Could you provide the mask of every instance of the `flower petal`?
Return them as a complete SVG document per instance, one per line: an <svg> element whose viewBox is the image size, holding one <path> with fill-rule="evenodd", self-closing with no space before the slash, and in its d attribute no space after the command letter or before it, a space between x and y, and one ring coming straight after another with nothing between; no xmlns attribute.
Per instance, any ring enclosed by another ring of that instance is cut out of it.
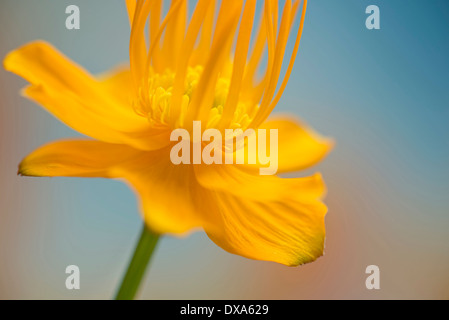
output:
<svg viewBox="0 0 449 320"><path fill-rule="evenodd" d="M326 191L321 175L317 173L309 177L291 178L288 179L275 176L260 176L258 171L250 170L246 166L238 165L214 165L206 165L194 166L197 180L204 188L230 193L236 196L245 197L254 200L264 199L267 200L276 200L284 196L289 193L295 193L295 196L302 199L319 199Z"/></svg>
<svg viewBox="0 0 449 320"><path fill-rule="evenodd" d="M131 26L132 26L137 2L136 1L138 0L126 0L126 4L129 20Z"/></svg>
<svg viewBox="0 0 449 320"><path fill-rule="evenodd" d="M209 237L218 245L227 251L236 254L252 259L270 261L290 266L295 266L313 261L323 254L325 234L324 219L327 209L325 205L317 200L302 201L296 198L294 194L284 199L272 200L253 200L223 192L218 192L214 196L220 215L216 220L215 226L221 230L217 231L205 229Z"/></svg>
<svg viewBox="0 0 449 320"><path fill-rule="evenodd" d="M325 186L320 174L316 174L310 177L289 179L272 176L262 176L235 165L220 166L195 166L195 172L199 183L210 191L208 203L215 203L215 208L209 209L215 230L205 228L206 232L213 241L227 251L253 259L273 261L287 265L294 266L312 261L322 255L325 235L324 218L328 208L320 201L325 191Z"/></svg>
<svg viewBox="0 0 449 320"><path fill-rule="evenodd" d="M120 106L128 108L132 106L134 95L134 87L132 81L132 75L128 65L124 65L118 67L99 76L98 75L98 79L102 85L102 89L106 91L109 96L113 96Z"/></svg>
<svg viewBox="0 0 449 320"><path fill-rule="evenodd" d="M195 179L192 166L175 166L170 161L168 149L153 151L141 151L125 145L118 145L90 140L65 140L48 144L34 151L23 160L19 166L19 174L26 176L45 176L121 178L128 182L136 191L141 201L143 219L152 230L159 233L183 234L193 229L208 226L208 230L215 228L208 223L208 214L205 209L212 206L205 201L208 191L200 186Z"/></svg>
<svg viewBox="0 0 449 320"><path fill-rule="evenodd" d="M47 144L39 148L24 158L20 164L18 173L25 176L39 176L54 177L58 176L71 177L112 177L110 169L138 155L142 152L125 145L117 145L91 140L64 140Z"/></svg>
<svg viewBox="0 0 449 320"><path fill-rule="evenodd" d="M299 120L295 120L290 117L274 117L261 125L259 129L278 129L278 173L288 172L301 170L313 166L324 158L334 146L334 141L329 138L325 138L316 133L310 128Z"/></svg>
<svg viewBox="0 0 449 320"><path fill-rule="evenodd" d="M114 97L118 105L125 108L132 105L134 96L134 89L131 72L128 66L121 66L98 77L102 87L108 94ZM168 127L151 127L147 120L143 120L142 128L134 132L126 132L126 139L132 138L137 140L141 139L144 141L138 141L137 149L138 149L142 142L144 150L156 150L166 147L170 142L170 134L171 132ZM135 124L134 130L139 128L139 124ZM144 119L139 116L139 120Z"/></svg>
<svg viewBox="0 0 449 320"><path fill-rule="evenodd" d="M30 86L23 91L25 95L38 103L66 124L79 132L99 140L111 143L127 144L140 149L149 150L154 149L154 143L151 139L150 125L146 119L136 114L130 104L123 105L123 100L106 86L104 82L98 81L81 68L72 62L47 43L38 41L26 45L8 54L4 61L5 69L21 76L30 82Z"/></svg>
<svg viewBox="0 0 449 320"><path fill-rule="evenodd" d="M208 222L209 213L205 210L211 206L205 202L207 190L201 187L197 182L191 165L175 165L171 163L169 156L170 149L166 148L158 151L143 153L141 157L137 158L114 170L113 175L123 177L135 190L140 197L143 217L148 226L157 233L183 234L191 230L206 226L213 228Z"/></svg>

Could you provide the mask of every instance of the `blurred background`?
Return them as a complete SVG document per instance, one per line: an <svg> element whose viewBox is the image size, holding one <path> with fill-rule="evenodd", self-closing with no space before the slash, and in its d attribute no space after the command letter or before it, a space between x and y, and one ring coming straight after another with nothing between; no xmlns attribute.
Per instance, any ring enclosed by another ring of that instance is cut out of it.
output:
<svg viewBox="0 0 449 320"><path fill-rule="evenodd" d="M267 262L254 261L229 254L214 244L201 232L182 238L164 237L159 244L141 294L143 299L449 299L449 293L449 49L449 2L445 0L348 0L344 1L323 0L309 2L302 42L291 80L276 110L300 116L319 132L337 139L336 148L320 165L302 174L322 171L328 187L326 224L327 232L325 255L313 263L294 268ZM54 178L29 178L16 176L17 165L25 155L46 142L78 135L33 103L21 97L18 92L27 82L1 69L0 74L0 299L108 299L113 297L128 263L141 229L136 198L126 185L118 181L98 179ZM45 39L95 75L128 60L129 27L124 1L96 0L2 0L0 6L0 58L18 46L36 39ZM81 12L81 30L65 29L65 8L72 3L78 5ZM72 264L79 266L81 274L81 289L69 291L65 287L65 267ZM381 16L381 30L366 30L366 6L379 5ZM367 290L365 268L373 264L380 267L380 290Z"/></svg>

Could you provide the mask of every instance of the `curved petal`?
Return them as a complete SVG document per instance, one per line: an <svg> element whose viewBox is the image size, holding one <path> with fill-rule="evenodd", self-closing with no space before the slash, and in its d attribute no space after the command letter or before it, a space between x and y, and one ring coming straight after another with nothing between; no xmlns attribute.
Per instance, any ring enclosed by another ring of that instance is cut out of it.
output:
<svg viewBox="0 0 449 320"><path fill-rule="evenodd" d="M193 229L208 226L208 230L215 228L208 223L209 210L213 204L206 202L208 191L199 185L195 179L192 166L188 165L175 166L170 161L168 148L156 151L141 151L125 145L118 145L90 140L65 140L51 143L43 146L34 151L23 160L19 166L19 174L27 176L45 176L121 178L128 182L135 191L140 199L143 218L149 227L157 233L183 234Z"/></svg>
<svg viewBox="0 0 449 320"><path fill-rule="evenodd" d="M317 200L303 201L295 198L294 196L276 200L253 200L235 196L230 193L219 192L213 195L220 214L215 225L221 229L217 231L205 229L209 237L218 245L229 252L253 259L259 260L272 261L290 266L295 266L314 261L323 254L325 235L324 217L327 211L326 205Z"/></svg>
<svg viewBox="0 0 449 320"><path fill-rule="evenodd" d="M249 170L246 166L240 165L202 165L198 166L194 166L196 177L199 183L205 188L230 193L236 196L249 198L253 200L257 200L261 199L268 200L276 200L283 197L289 193L294 193L297 198L304 199L319 199L326 191L325 186L321 174L317 173L309 177L291 178L288 179L275 176L260 176L257 171Z"/></svg>
<svg viewBox="0 0 449 320"><path fill-rule="evenodd" d="M114 96L118 106L122 106L124 108L128 108L132 105L134 96L134 88L132 80L132 75L129 66L121 66L98 77L103 90L105 90L110 96ZM141 142L144 144L143 150L156 150L166 147L170 142L170 136L171 130L167 127L150 127L150 126L147 120L143 120L142 130L132 132L126 132L126 138L129 139L129 138L137 140L139 143L138 148ZM138 124L134 129L139 128ZM140 120L145 118L139 117ZM124 121L122 119L117 122Z"/></svg>
<svg viewBox="0 0 449 320"><path fill-rule="evenodd" d="M59 176L70 177L101 177L108 178L112 177L110 169L139 155L142 152L128 146L111 144L98 141L88 140L61 140L63 141L52 142L37 149L24 158L20 164L18 174L26 176L53 177Z"/></svg>
<svg viewBox="0 0 449 320"><path fill-rule="evenodd" d="M209 218L214 221L215 230L205 228L206 232L213 241L227 251L253 259L273 261L287 265L294 266L312 261L322 255L325 235L324 220L327 208L320 200L325 192L325 186L320 174L316 174L310 177L289 179L272 176L261 176L236 166L195 166L195 172L200 184L210 190L209 203L215 203L215 208L208 210L214 215Z"/></svg>
<svg viewBox="0 0 449 320"><path fill-rule="evenodd" d="M132 81L132 77L131 72L128 65L123 65L115 68L96 77L102 86L102 89L106 91L108 96L114 96L114 99L118 102L118 106L122 106L124 108L129 108L132 106L134 95L134 87Z"/></svg>
<svg viewBox="0 0 449 320"><path fill-rule="evenodd" d="M169 161L169 148L150 152L144 152L126 146L86 140L70 140L51 143L38 149L25 158L20 165L19 171L21 175L123 178L130 183L140 197L143 217L148 226L157 233L183 234L193 229L203 228L212 240L227 251L254 259L273 261L288 265L296 265L312 261L322 254L324 239L324 216L327 208L319 201L324 186L319 174L308 178L284 179L262 176L247 177L250 173L232 169L222 178L189 165L174 165ZM267 192L270 184L283 192L273 191L271 195ZM214 182L206 182L213 177ZM257 198L258 190L262 190Z"/></svg>
<svg viewBox="0 0 449 320"><path fill-rule="evenodd" d="M209 225L207 208L211 206L205 202L207 190L201 187L197 182L191 165L175 165L171 163L169 156L170 149L166 148L155 152L145 152L139 157L116 169L113 174L124 178L135 190L140 197L143 217L148 226L157 233L183 234L191 230Z"/></svg>
<svg viewBox="0 0 449 320"><path fill-rule="evenodd" d="M132 26L137 2L136 0L126 0L126 3L129 20L131 26Z"/></svg>
<svg viewBox="0 0 449 320"><path fill-rule="evenodd" d="M97 80L81 68L72 62L47 43L38 41L26 45L8 54L4 61L5 69L21 76L30 82L30 86L23 91L26 96L42 105L46 109L66 124L76 130L93 138L110 143L127 144L140 149L147 150L154 149L154 143L151 139L150 125L146 119L136 114L130 104L124 105L123 100L104 83ZM113 81L120 80L114 76Z"/></svg>
<svg viewBox="0 0 449 320"><path fill-rule="evenodd" d="M290 172L305 169L314 165L320 161L330 152L334 145L333 139L325 138L321 136L299 120L294 119L291 117L282 117L278 116L270 119L261 125L259 129L278 129L278 173Z"/></svg>

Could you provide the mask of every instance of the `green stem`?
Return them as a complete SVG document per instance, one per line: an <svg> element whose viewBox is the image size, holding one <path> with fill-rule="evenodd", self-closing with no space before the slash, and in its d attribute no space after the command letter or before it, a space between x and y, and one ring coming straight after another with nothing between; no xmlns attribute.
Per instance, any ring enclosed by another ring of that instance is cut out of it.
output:
<svg viewBox="0 0 449 320"><path fill-rule="evenodd" d="M146 270L148 264L159 239L159 235L155 234L144 225L140 238L132 259L129 265L126 273L116 297L116 300L133 300L138 290Z"/></svg>

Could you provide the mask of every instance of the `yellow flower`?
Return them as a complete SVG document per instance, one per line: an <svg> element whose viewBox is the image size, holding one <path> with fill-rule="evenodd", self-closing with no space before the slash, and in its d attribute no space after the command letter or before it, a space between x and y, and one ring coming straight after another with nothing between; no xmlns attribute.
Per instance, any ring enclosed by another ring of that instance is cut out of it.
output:
<svg viewBox="0 0 449 320"><path fill-rule="evenodd" d="M222 131L227 128L262 128L279 130L279 173L295 171L310 167L322 159L332 147L332 141L321 137L298 121L287 118L267 119L281 96L290 75L302 32L307 1L287 1L282 11L277 1L265 0L258 30L253 36L256 20L256 0L211 1L199 0L189 20L187 0L173 0L166 16L162 16L163 0L126 0L131 24L130 53L130 67L114 71L97 79L69 60L50 45L40 41L28 44L10 53L4 60L4 68L25 78L31 84L22 92L69 126L93 139L56 141L40 148L26 157L19 166L19 174L27 176L52 176L120 178L127 181L140 196L143 219L149 228L159 234L183 234L194 229L203 229L216 244L229 252L253 259L273 261L292 266L312 261L322 255L325 235L324 218L327 208L321 201L325 188L320 174L302 178L282 178L275 176L261 176L255 165L174 165L170 160L170 133L177 128L191 129L193 121L203 121L203 129L216 128ZM281 82L281 70L288 39L299 11L301 16L294 49L285 76ZM264 62L266 66L262 78L256 74Z"/></svg>

